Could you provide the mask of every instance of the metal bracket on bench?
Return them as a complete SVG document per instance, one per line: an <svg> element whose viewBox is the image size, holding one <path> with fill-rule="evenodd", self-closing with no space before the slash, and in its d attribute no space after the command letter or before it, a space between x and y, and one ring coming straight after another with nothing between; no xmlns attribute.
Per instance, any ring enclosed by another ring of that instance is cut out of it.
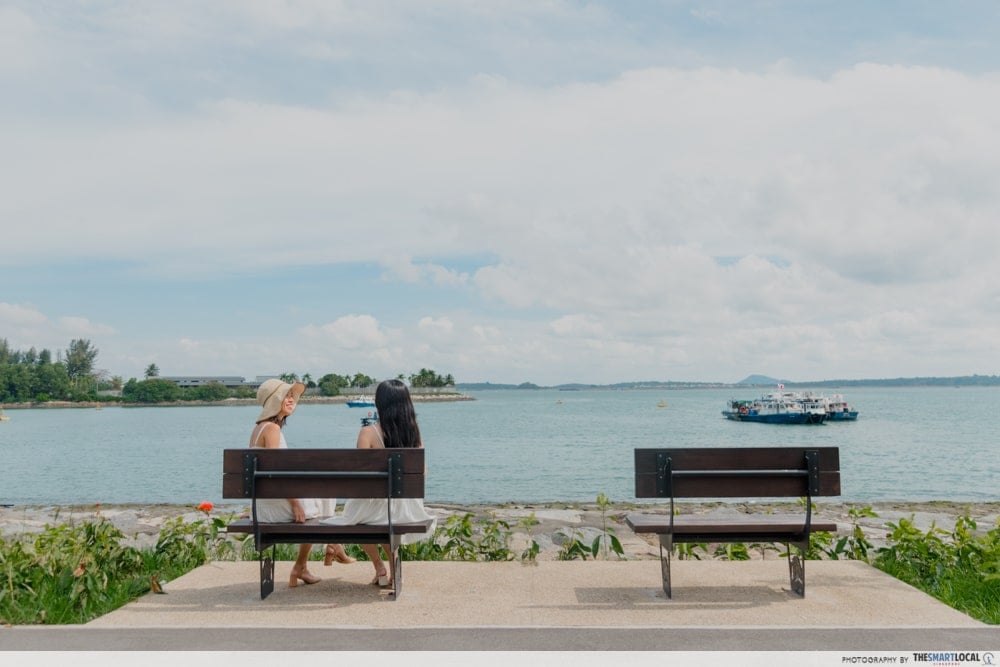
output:
<svg viewBox="0 0 1000 667"><path fill-rule="evenodd" d="M816 450L806 450L804 453L808 474L808 482L809 496L818 495L820 491L819 474L819 452Z"/></svg>
<svg viewBox="0 0 1000 667"><path fill-rule="evenodd" d="M393 453L388 455L389 461L389 469L391 477L390 488L392 497L401 497L403 492L403 472L402 454L398 453Z"/></svg>
<svg viewBox="0 0 1000 667"><path fill-rule="evenodd" d="M243 497L248 498L252 497L254 489L256 466L256 454L251 452L244 452L242 455L242 489Z"/></svg>
<svg viewBox="0 0 1000 667"><path fill-rule="evenodd" d="M672 482L672 458L663 452L657 452L657 461L656 465L657 473L656 484L658 497L673 497Z"/></svg>

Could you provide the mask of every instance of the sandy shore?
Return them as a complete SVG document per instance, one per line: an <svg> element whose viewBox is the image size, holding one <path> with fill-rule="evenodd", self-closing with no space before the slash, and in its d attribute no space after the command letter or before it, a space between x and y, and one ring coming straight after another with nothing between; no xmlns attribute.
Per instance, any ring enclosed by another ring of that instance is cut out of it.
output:
<svg viewBox="0 0 1000 667"><path fill-rule="evenodd" d="M530 537L519 521L533 514L539 524L531 528L530 536L542 547L538 560L556 560L562 543L570 539L579 539L588 545L602 532L604 523L614 531L629 559L649 559L659 557L654 536L634 534L623 522L623 517L637 506L623 503L612 505L604 518L594 504L452 505L427 503L428 510L438 514L441 526L449 516L472 512L477 520L502 520L508 523L512 532L511 550L519 554ZM46 525L92 520L99 515L114 523L137 547L153 546L165 520L180 516L192 521L206 516L192 506L172 505L90 505L86 506L0 506L0 536L9 537L20 533L41 531ZM877 546L883 544L889 529L886 524L904 518L912 520L919 529L926 531L933 525L951 532L957 518L967 514L977 521L981 532L993 528L1000 519L1000 503L963 503L943 502L877 503L870 505L878 516L862 518L858 521L868 539ZM801 511L795 504L687 503L681 511L724 515L742 512ZM865 507L861 504L818 503L815 517L837 521L840 535L849 534L852 528L851 509ZM225 517L231 513L240 514L246 507L239 505L227 505L214 509L211 515ZM643 505L639 511L666 511L662 505Z"/></svg>

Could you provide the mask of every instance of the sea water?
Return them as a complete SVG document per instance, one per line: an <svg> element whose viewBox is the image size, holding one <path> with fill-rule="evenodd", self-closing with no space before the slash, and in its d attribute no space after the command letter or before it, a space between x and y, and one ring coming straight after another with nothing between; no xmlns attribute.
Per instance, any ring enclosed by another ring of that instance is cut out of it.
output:
<svg viewBox="0 0 1000 667"><path fill-rule="evenodd" d="M771 425L728 421L720 414L728 398L755 398L761 390L490 390L469 393L476 401L417 403L418 418L427 452L427 501L440 503L593 502L601 492L614 501L634 501L633 449L647 447L840 446L843 502L925 501L997 501L1000 457L992 416L997 413L1000 388L866 388L843 389L841 393L860 413L859 421L816 425ZM252 406L8 409L9 421L0 423L0 504L220 503L222 449L245 447L259 408ZM339 404L301 404L285 426L286 439L292 448L354 447L364 410Z"/></svg>

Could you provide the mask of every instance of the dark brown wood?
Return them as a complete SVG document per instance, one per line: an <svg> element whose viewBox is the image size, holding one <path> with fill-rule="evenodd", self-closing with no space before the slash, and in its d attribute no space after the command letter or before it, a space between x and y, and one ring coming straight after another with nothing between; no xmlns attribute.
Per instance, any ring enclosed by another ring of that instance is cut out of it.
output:
<svg viewBox="0 0 1000 667"><path fill-rule="evenodd" d="M287 449L224 449L223 460L223 498L242 499L252 504L256 498L380 498L387 502L392 498L423 498L425 473L424 449ZM433 521L381 524L358 524L326 523L315 519L300 523L255 523L251 517L235 521L227 526L227 532L254 535L254 544L259 556L262 600L273 590L273 547L278 544L313 543L388 544L392 555L389 564L392 571L393 598L398 599L402 589L402 562L399 557L400 535L428 532ZM253 456L252 465L248 465L247 456Z"/></svg>
<svg viewBox="0 0 1000 667"><path fill-rule="evenodd" d="M361 472L382 473L386 471L388 458L391 454L401 454L403 470L399 498L424 498L424 449L274 449L257 448L253 449L224 449L223 466L223 499L245 499L243 473L243 455L249 451L257 457L258 472L337 472L348 473ZM359 479L342 478L318 479L304 476L279 479L258 479L256 493L258 498L374 498L386 496L387 480L383 478Z"/></svg>
<svg viewBox="0 0 1000 667"><path fill-rule="evenodd" d="M839 447L755 447L750 448L687 448L635 449L635 494L637 498L661 498L666 496L658 492L657 453L663 452L670 455L673 471L717 471L719 475L708 475L701 477L679 477L674 480L673 498L796 497L807 496L807 477L784 477L780 471L805 470L805 451L817 451L819 455L819 488L810 495L817 496L840 496ZM776 471L774 475L764 475L757 477L741 477L723 474L731 470L746 471Z"/></svg>
<svg viewBox="0 0 1000 667"><path fill-rule="evenodd" d="M792 533L803 530L805 513L797 515L742 515L738 517L709 517L694 515L678 515L674 517L673 531L675 535L696 534L729 534L734 533L750 535L769 532ZM626 516L626 522L635 533L666 533L670 531L670 518L666 515L642 514L634 513ZM837 532L837 525L834 521L814 521L810 523L811 532L820 531Z"/></svg>
<svg viewBox="0 0 1000 667"><path fill-rule="evenodd" d="M345 533L385 535L387 531L387 524L324 524L314 518L300 524L288 523L275 524L259 523L260 535L267 536L273 534L284 534L298 536L305 534L341 535ZM426 532L432 520L409 523L393 523L393 534L397 535ZM227 527L227 532L254 534L254 527L251 519L241 519L230 523Z"/></svg>
<svg viewBox="0 0 1000 667"><path fill-rule="evenodd" d="M661 498L670 500L668 512L674 509L677 498L761 498L804 497L811 502L812 497L840 495L839 449L835 447L747 447L743 448L675 448L634 450L636 498ZM818 531L837 532L837 525L832 521L812 521L810 505L797 515L748 514L730 517L634 513L626 516L626 523L636 533L653 533L659 535L662 587L667 598L672 597L670 568L671 552L677 543L785 542L788 546L789 577L791 590L800 596L805 596L805 554L809 547L810 533Z"/></svg>

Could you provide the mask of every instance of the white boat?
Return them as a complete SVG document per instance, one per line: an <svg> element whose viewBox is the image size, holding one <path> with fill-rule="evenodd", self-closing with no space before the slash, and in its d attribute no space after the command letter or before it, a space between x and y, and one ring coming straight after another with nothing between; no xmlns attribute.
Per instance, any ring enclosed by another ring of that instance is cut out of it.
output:
<svg viewBox="0 0 1000 667"><path fill-rule="evenodd" d="M728 420L777 424L813 424L822 423L825 419L825 413L821 414L811 411L807 411L800 402L791 395L780 392L776 392L751 400L743 400L731 399L722 413Z"/></svg>
<svg viewBox="0 0 1000 667"><path fill-rule="evenodd" d="M827 420L834 421L854 421L858 419L859 412L852 406L839 394L834 394L829 397L822 397L827 414Z"/></svg>
<svg viewBox="0 0 1000 667"><path fill-rule="evenodd" d="M373 398L361 396L356 396L348 399L346 403L348 407L375 407L375 403Z"/></svg>

